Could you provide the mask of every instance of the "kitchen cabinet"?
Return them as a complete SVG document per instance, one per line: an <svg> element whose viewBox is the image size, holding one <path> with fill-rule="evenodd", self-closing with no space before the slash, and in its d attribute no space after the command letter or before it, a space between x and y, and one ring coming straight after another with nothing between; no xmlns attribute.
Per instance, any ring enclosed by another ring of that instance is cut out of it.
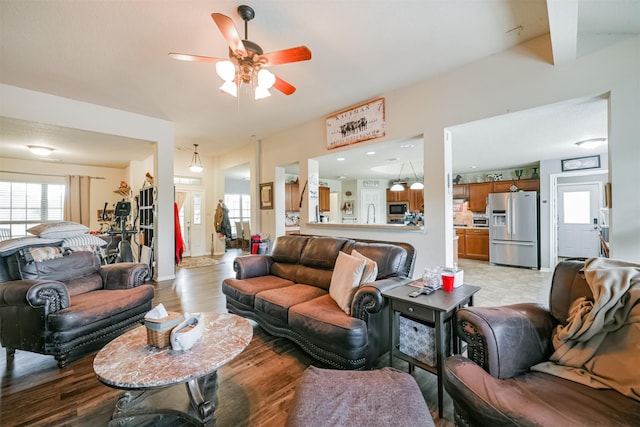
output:
<svg viewBox="0 0 640 427"><path fill-rule="evenodd" d="M386 194L387 202L392 202L409 201L410 196L409 193L410 190L405 187L403 191L392 191L389 189L386 190Z"/></svg>
<svg viewBox="0 0 640 427"><path fill-rule="evenodd" d="M410 211L417 211L424 212L424 197L423 190L413 190L409 189L409 207Z"/></svg>
<svg viewBox="0 0 640 427"><path fill-rule="evenodd" d="M456 228L456 234L458 238L458 257L487 261L489 261L489 228Z"/></svg>
<svg viewBox="0 0 640 427"><path fill-rule="evenodd" d="M319 211L322 212L326 212L330 211L330 188L328 187L319 187Z"/></svg>
<svg viewBox="0 0 640 427"><path fill-rule="evenodd" d="M299 196L300 198L299 189L299 182L291 182L289 183L285 183L285 212L299 212Z"/></svg>
<svg viewBox="0 0 640 427"><path fill-rule="evenodd" d="M495 193L510 192L511 185L515 185L519 190L526 191L539 191L539 179L524 179L520 180L494 181L492 184L492 192Z"/></svg>
<svg viewBox="0 0 640 427"><path fill-rule="evenodd" d="M468 184L454 184L453 187L453 199L468 199L469 195L468 190Z"/></svg>
<svg viewBox="0 0 640 427"><path fill-rule="evenodd" d="M469 197L469 201L468 206L469 210L473 212L485 212L486 210L487 200L488 196L493 190L492 182L486 182L482 183L474 183L468 184Z"/></svg>

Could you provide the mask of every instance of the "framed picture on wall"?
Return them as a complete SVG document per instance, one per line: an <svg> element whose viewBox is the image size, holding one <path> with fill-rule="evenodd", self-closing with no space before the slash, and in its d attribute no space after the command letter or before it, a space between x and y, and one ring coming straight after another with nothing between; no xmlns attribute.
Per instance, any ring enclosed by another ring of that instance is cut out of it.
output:
<svg viewBox="0 0 640 427"><path fill-rule="evenodd" d="M273 181L272 182L260 184L260 209L273 209Z"/></svg>
<svg viewBox="0 0 640 427"><path fill-rule="evenodd" d="M573 171L578 170L600 168L600 155L593 155L595 156L582 157L578 158L568 159L561 160L562 171Z"/></svg>

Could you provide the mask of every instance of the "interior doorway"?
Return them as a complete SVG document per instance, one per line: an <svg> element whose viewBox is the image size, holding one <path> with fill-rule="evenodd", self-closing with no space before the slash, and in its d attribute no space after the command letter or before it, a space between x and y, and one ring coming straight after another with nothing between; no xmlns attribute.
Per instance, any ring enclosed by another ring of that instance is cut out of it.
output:
<svg viewBox="0 0 640 427"><path fill-rule="evenodd" d="M205 255L206 249L204 215L205 208L204 197L204 192L199 190L176 190L176 202L178 206L178 213L182 235L185 246L185 250L182 256L198 256Z"/></svg>

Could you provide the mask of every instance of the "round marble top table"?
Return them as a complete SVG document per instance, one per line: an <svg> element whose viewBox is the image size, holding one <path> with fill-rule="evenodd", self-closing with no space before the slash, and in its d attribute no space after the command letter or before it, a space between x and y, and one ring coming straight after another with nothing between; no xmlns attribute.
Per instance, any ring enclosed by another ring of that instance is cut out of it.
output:
<svg viewBox="0 0 640 427"><path fill-rule="evenodd" d="M174 398L151 398L147 392L152 389L164 388L185 383L190 401L188 407L183 409L185 419L199 425L209 425L216 422L213 416L217 399L216 395L217 381L216 371L243 351L252 339L253 329L249 321L237 315L224 313L202 313L205 324L202 338L188 351L174 351L170 346L162 349L148 345L146 327L142 326L129 331L109 343L99 351L94 360L93 367L97 378L103 383L112 387L128 390L118 401L110 425L118 425L124 422L113 423L117 419L129 419L137 414L162 413L151 409L158 403L163 403ZM171 408L174 415L178 409ZM161 424L162 416L156 419Z"/></svg>

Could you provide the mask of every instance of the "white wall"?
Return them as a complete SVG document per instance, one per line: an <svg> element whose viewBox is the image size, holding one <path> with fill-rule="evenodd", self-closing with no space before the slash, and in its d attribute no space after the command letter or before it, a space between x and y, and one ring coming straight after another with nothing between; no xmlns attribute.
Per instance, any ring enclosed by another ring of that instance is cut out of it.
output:
<svg viewBox="0 0 640 427"><path fill-rule="evenodd" d="M155 177L158 193L157 213L156 270L157 280L167 280L175 277L174 247L173 182L173 166L174 124L168 121L51 95L2 84L0 84L0 116L102 133L123 136L143 140L157 142L153 169L158 172Z"/></svg>
<svg viewBox="0 0 640 427"><path fill-rule="evenodd" d="M442 265L452 259L453 243L452 211L447 174L451 173L450 149L444 145L444 128L494 116L582 97L608 94L610 100L609 135L609 156L613 203L611 227L611 256L640 261L640 188L637 184L640 180L640 144L636 143L640 128L640 83L640 37L635 37L560 66L551 65L549 56L549 37L541 37L509 51L492 56L397 91L375 95L385 97L386 136L374 143L420 134L424 134L425 194L425 231L404 233L372 230L368 231L325 230L302 225L302 232L352 236L386 240L402 240L413 244L417 249L416 273L425 267ZM300 162L300 177L306 176L306 158L327 155L324 118L319 118L262 141L260 181L272 181L276 165ZM262 214L263 229L274 229L274 220Z"/></svg>

